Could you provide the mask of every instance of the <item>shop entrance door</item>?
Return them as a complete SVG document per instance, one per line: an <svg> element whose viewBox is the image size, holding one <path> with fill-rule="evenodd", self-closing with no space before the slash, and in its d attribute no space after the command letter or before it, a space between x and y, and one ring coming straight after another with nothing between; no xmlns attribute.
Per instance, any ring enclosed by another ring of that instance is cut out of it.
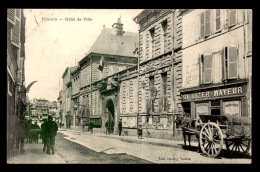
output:
<svg viewBox="0 0 260 172"><path fill-rule="evenodd" d="M220 100L213 100L215 101L211 101L210 104L210 114L213 115L221 115L221 109L220 111L221 107L220 104Z"/></svg>

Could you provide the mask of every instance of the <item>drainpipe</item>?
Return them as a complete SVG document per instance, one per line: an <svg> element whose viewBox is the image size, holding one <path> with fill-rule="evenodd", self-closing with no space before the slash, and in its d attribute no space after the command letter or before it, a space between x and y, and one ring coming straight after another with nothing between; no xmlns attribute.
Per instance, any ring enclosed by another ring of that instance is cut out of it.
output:
<svg viewBox="0 0 260 172"><path fill-rule="evenodd" d="M174 64L174 50L175 46L174 48L175 44L174 45L175 37L174 32L175 18L175 14L176 10L173 9L172 12L172 30L171 28L172 32L172 60L171 58L172 62L172 73L171 71L172 77L172 84L171 82L172 90L171 94L172 96L172 105L173 121L173 138L175 135L175 116L174 112L175 104L175 88L174 90L175 86L175 83L174 78L175 80Z"/></svg>
<svg viewBox="0 0 260 172"><path fill-rule="evenodd" d="M90 89L91 102L90 103L91 103L90 107L91 107L91 110L90 111L91 111L90 116L94 115L92 114L92 58L91 55L88 56L90 57L90 79L91 81L90 82L91 85L90 85L91 89ZM90 117L89 117L89 120L90 120ZM90 121L89 122L90 122Z"/></svg>
<svg viewBox="0 0 260 172"><path fill-rule="evenodd" d="M137 100L137 129L139 125L138 121L139 117L139 89L140 91L139 87L139 83L140 69L140 50L139 52L140 48L140 29L139 27L138 36L138 52L137 50L138 54L138 81L137 79L138 85L138 87L137 91L138 89Z"/></svg>

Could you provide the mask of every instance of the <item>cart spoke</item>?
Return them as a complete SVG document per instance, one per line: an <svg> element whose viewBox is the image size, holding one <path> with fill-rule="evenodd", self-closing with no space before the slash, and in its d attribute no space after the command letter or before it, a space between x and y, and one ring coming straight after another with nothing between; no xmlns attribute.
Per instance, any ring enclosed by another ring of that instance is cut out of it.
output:
<svg viewBox="0 0 260 172"><path fill-rule="evenodd" d="M209 137L210 135L210 134L207 128L205 126L205 130L208 135Z"/></svg>
<svg viewBox="0 0 260 172"><path fill-rule="evenodd" d="M247 145L242 142L241 144L247 147L249 146Z"/></svg>
<svg viewBox="0 0 260 172"><path fill-rule="evenodd" d="M214 151L212 145L211 148L212 155L214 155Z"/></svg>
<svg viewBox="0 0 260 172"><path fill-rule="evenodd" d="M207 149L210 145L209 141L205 149Z"/></svg>
<svg viewBox="0 0 260 172"><path fill-rule="evenodd" d="M240 148L238 147L240 147L238 143L237 148L240 153Z"/></svg>
<svg viewBox="0 0 260 172"><path fill-rule="evenodd" d="M201 133L208 138L209 138L209 136L203 132Z"/></svg>
<svg viewBox="0 0 260 172"><path fill-rule="evenodd" d="M213 147L215 152L217 153L219 148L218 145L217 146L214 142L214 147Z"/></svg>
<svg viewBox="0 0 260 172"><path fill-rule="evenodd" d="M231 150L233 151L233 150L235 146L235 142Z"/></svg>
<svg viewBox="0 0 260 172"><path fill-rule="evenodd" d="M214 139L214 142L218 142L220 145L220 140L218 139Z"/></svg>
<svg viewBox="0 0 260 172"><path fill-rule="evenodd" d="M233 144L235 143L231 141L232 142L228 143L228 147L229 147Z"/></svg>
<svg viewBox="0 0 260 172"><path fill-rule="evenodd" d="M242 146L243 145L239 145L241 148L244 153L245 151Z"/></svg>

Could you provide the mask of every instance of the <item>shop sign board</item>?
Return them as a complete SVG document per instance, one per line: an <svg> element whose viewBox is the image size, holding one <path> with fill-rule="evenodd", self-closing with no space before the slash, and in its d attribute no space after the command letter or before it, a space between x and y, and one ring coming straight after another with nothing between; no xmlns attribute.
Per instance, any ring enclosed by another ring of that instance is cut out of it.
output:
<svg viewBox="0 0 260 172"><path fill-rule="evenodd" d="M233 96L241 95L241 96L245 94L246 90L246 86L240 86L238 87L220 88L212 90L196 92L195 93L183 94L181 96L182 101L202 100L219 98L223 98Z"/></svg>

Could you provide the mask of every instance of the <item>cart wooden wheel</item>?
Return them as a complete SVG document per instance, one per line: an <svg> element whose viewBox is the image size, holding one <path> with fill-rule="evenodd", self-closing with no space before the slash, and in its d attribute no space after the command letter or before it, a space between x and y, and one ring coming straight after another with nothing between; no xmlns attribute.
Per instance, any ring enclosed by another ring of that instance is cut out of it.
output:
<svg viewBox="0 0 260 172"><path fill-rule="evenodd" d="M235 152L239 152L243 154L243 155L247 154L250 148L251 140L249 138L241 137L236 137L232 138L227 138L225 141L226 146L227 150L231 152L231 154Z"/></svg>
<svg viewBox="0 0 260 172"><path fill-rule="evenodd" d="M210 122L208 123L206 123L202 128L200 132L200 146L203 153L210 157L214 157L218 156L223 146L223 136L222 132L220 128L216 123Z"/></svg>

